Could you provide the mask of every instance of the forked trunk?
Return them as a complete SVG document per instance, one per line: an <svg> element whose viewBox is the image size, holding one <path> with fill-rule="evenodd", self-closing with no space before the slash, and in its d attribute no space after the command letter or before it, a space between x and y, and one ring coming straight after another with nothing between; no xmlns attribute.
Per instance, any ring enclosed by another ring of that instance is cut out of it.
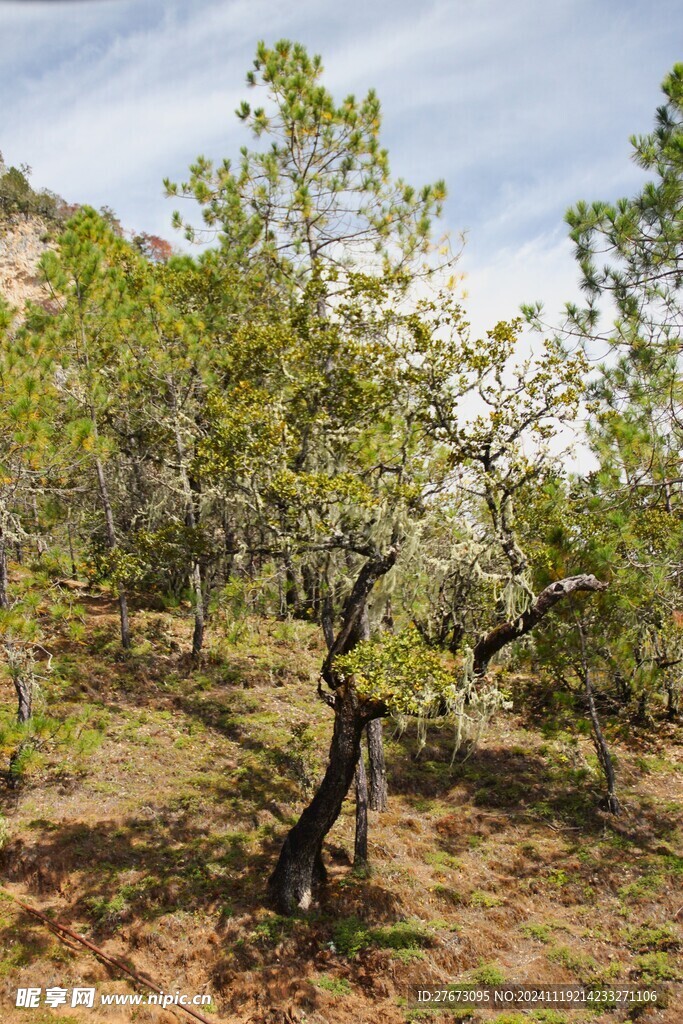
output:
<svg viewBox="0 0 683 1024"><path fill-rule="evenodd" d="M335 694L335 718L328 765L324 778L313 799L285 839L277 864L269 881L270 896L281 913L292 914L297 908L307 909L311 904L314 882L319 880L322 866L321 853L323 840L338 817L353 778L360 752L361 735L365 722L360 710L357 695L352 687L340 687Z"/></svg>

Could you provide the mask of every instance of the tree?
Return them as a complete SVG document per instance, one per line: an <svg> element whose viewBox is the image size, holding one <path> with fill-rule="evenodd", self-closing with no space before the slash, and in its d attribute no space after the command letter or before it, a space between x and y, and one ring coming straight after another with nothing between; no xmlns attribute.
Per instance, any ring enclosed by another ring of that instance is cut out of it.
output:
<svg viewBox="0 0 683 1024"><path fill-rule="evenodd" d="M121 329L126 313L125 282L117 266L125 245L92 209L84 206L71 220L59 239L58 249L43 256L41 268L58 310L56 315L49 311L34 309L28 323L30 329L49 341L63 403L65 422L75 450L90 463L96 475L111 572L117 580L122 645L127 649L131 642L126 585L126 567L120 551L107 464L114 446L114 435L106 429L122 393L118 386L126 361L126 349L121 344Z"/></svg>
<svg viewBox="0 0 683 1024"><path fill-rule="evenodd" d="M349 270L374 267L381 273L406 274L410 280L431 249L432 218L439 215L446 192L442 180L417 190L401 179L391 179L387 150L380 145L381 115L380 102L372 89L361 102L350 94L338 105L320 81L324 71L320 56L310 56L302 45L281 39L272 49L259 42L253 70L246 76L249 87L266 91L265 104L254 107L244 100L236 114L266 146L259 150L242 149L237 170L226 159L219 168L201 156L191 168L190 181L180 186L165 182L169 194L193 197L202 206L204 224L209 231L218 230L223 250L230 261L259 258L266 274L274 274L297 288L304 287L314 273L324 278L327 286L316 295L319 312L324 314L326 293L333 282L342 284ZM189 239L198 238L196 228L185 224ZM178 213L175 224L184 224Z"/></svg>
<svg viewBox="0 0 683 1024"><path fill-rule="evenodd" d="M278 407L269 385L245 388L240 397L213 396L211 408L224 433L208 446L221 453L224 490L227 482L249 507L260 545L264 534L277 537L276 556L284 568L283 596L286 608L298 605L298 586L292 561L293 547L300 543L300 571L308 608L319 618L334 654L355 642L357 615L362 615L370 590L395 560L397 538L382 549L370 542L361 516L360 538L354 536L358 518L346 481L350 399L360 399L364 434L370 390L351 379L346 351L340 348L336 321L353 316L364 346L377 324L364 325L365 308L357 301L360 287L372 308L372 288L402 292L420 275L434 269L429 263L432 217L439 212L446 191L441 181L419 191L390 176L387 153L380 145L381 114L377 96L371 91L361 103L350 95L338 106L320 81L323 71L320 57L309 57L303 46L282 40L271 49L260 43L248 84L266 91L265 106L242 104L237 114L268 147L243 151L236 171L227 160L218 168L201 156L192 168L190 180L182 186L165 183L170 194L192 197L202 206L205 228L218 231L224 265L249 269L295 305L305 349L295 370L296 388L281 380L288 412L298 426L290 432L298 447L289 449L282 475L264 500L260 486L247 479L243 438L245 417L253 422L256 401L261 416L265 398ZM290 524L295 509L304 520L326 519L333 507L340 541L333 544L301 544ZM349 611L344 583L351 569L358 584L366 568L360 558L369 556L375 567L361 584L362 595ZM344 485L333 495L322 493L312 508L307 505L317 473L326 478L337 475ZM275 423L265 422L258 433L268 449ZM335 619L341 615L343 640L335 647ZM320 429L322 424L342 443L329 444ZM372 750L378 758L380 734L375 729ZM352 314L337 307L346 300L356 307ZM304 508L299 508L298 484L303 482ZM381 763L371 774L376 781L382 777ZM264 523L263 505L274 512ZM334 395L340 413L328 404ZM354 339L354 359L361 349ZM188 238L198 233L187 225Z"/></svg>

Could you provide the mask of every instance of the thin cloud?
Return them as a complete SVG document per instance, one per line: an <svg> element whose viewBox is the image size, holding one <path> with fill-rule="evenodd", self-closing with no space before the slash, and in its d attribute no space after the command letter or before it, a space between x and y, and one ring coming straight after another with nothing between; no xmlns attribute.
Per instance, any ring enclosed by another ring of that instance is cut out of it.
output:
<svg viewBox="0 0 683 1024"><path fill-rule="evenodd" d="M428 0L417 8L408 0L348 0L342 6L303 0L295 6L280 0L145 0L50 0L0 1L0 93L3 101L0 146L7 160L32 164L35 184L56 189L70 200L112 205L127 225L168 235L172 204L162 198L162 177L182 178L196 154L235 156L249 138L232 113L245 92L244 77L259 38L293 37L324 56L327 84L339 96L375 87L382 101L393 170L418 184L444 176L450 191L445 220L454 233L467 227L470 241L463 258L473 304L493 305L503 290L515 308L521 300L570 291L576 274L570 252L562 248L564 209L579 198L609 197L635 189L639 174L629 162L628 134L648 130L659 98L659 82L676 58L683 15L674 0L657 0L649 5L595 0L525 0L505 6L497 0Z"/></svg>

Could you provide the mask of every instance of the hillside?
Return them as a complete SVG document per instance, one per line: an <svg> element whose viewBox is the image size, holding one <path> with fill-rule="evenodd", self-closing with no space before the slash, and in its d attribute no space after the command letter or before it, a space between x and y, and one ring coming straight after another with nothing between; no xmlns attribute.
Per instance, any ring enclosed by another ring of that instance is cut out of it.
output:
<svg viewBox="0 0 683 1024"><path fill-rule="evenodd" d="M413 987L456 981L657 985L670 991L657 1008L644 1009L638 1020L668 1024L681 1020L681 826L683 822L683 732L664 725L656 736L613 719L609 724L625 812L616 820L599 810L600 785L590 740L573 729L572 713L555 704L552 729L534 718L524 683L517 679L514 710L499 717L474 752L453 762L450 730L432 730L419 758L412 728L401 737L386 724L390 800L387 813L370 815L370 875L352 871L354 804L349 799L324 849L330 881L310 915L280 917L264 906L265 881L275 862L279 842L312 791L326 758L332 716L314 696L321 653L319 630L304 623L243 616L215 621L203 665L193 670L185 654L192 628L187 610L151 610L137 603L133 615L134 648L126 654L117 646L117 607L106 590L79 589L42 578L41 616L54 629L52 671L43 675L42 700L50 715L23 784L5 796L2 860L4 890L66 924L168 991L211 994L206 1019L243 1024L445 1021L564 1024L596 1018L585 1011L427 1013L406 1005ZM64 943L2 895L2 1021L171 1021L190 1018L149 1007L134 1009L19 1010L11 1004L16 986L97 985L99 992L133 992L127 980L80 946ZM9 729L14 693L5 674L2 697L4 728ZM636 1015L617 1010L596 1017L615 1024ZM15 586L28 579L14 567Z"/></svg>
<svg viewBox="0 0 683 1024"><path fill-rule="evenodd" d="M48 299L48 293L38 274L38 263L49 246L45 240L48 224L41 218L33 216L26 218L22 216L0 224L0 294L15 308L21 308L26 301L40 302Z"/></svg>

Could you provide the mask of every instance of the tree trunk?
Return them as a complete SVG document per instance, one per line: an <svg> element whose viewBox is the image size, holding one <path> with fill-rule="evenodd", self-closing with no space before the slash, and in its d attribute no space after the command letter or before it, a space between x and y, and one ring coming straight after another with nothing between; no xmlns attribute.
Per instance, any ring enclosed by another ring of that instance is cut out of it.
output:
<svg viewBox="0 0 683 1024"><path fill-rule="evenodd" d="M15 677L14 682L18 700L17 713L17 719L19 723L26 723L32 716L32 681L23 677Z"/></svg>
<svg viewBox="0 0 683 1024"><path fill-rule="evenodd" d="M386 767L383 744L383 728L381 719L377 718L370 721L366 729L369 760L369 775L370 779L369 796L369 807L375 811L384 812L387 808L388 795Z"/></svg>
<svg viewBox="0 0 683 1024"><path fill-rule="evenodd" d="M647 724L648 718L647 712L648 694L646 690L643 690L638 698L636 714L636 721L640 724Z"/></svg>
<svg viewBox="0 0 683 1024"><path fill-rule="evenodd" d="M73 543L71 519L71 508L69 508L67 515L67 527L68 543L71 567L72 579L77 579L77 571Z"/></svg>
<svg viewBox="0 0 683 1024"><path fill-rule="evenodd" d="M302 588L304 593L303 612L313 621L319 621L320 617L320 573L304 563L301 567Z"/></svg>
<svg viewBox="0 0 683 1024"><path fill-rule="evenodd" d="M5 609L9 608L9 586L8 565L7 542L0 525L0 608Z"/></svg>
<svg viewBox="0 0 683 1024"><path fill-rule="evenodd" d="M620 813L620 806L616 794L616 788L615 775L612 760L601 727L596 707L591 679L584 626L577 618L577 628L580 642L581 658L581 669L588 707L593 729L593 739L599 761L606 779L608 790L607 804L610 812L616 815Z"/></svg>
<svg viewBox="0 0 683 1024"><path fill-rule="evenodd" d="M113 551L117 548L117 540L109 494L103 467L101 460L96 457L95 464L99 487L105 518L107 536L109 549ZM131 643L127 598L124 587L120 587L118 597L120 611L121 633L122 646L126 649L130 647Z"/></svg>
<svg viewBox="0 0 683 1024"><path fill-rule="evenodd" d="M667 699L667 720L671 722L675 721L679 711L679 695L676 683L672 680L669 680L666 685Z"/></svg>
<svg viewBox="0 0 683 1024"><path fill-rule="evenodd" d="M369 636L367 599L375 583L393 567L398 556L399 544L395 539L386 554L377 553L364 564L344 605L341 628L329 645L328 653L322 667L321 676L335 694L329 699L336 712L328 766L321 784L313 799L286 837L275 869L269 880L269 893L281 913L290 914L297 908L307 909L311 902L314 882L322 877L322 845L325 837L337 818L354 775L359 756L362 730L372 719L387 713L383 704L362 705L352 681L346 681L335 671L334 658L352 650L357 643Z"/></svg>
<svg viewBox="0 0 683 1024"><path fill-rule="evenodd" d="M319 870L323 840L339 815L354 774L360 753L360 740L365 721L360 711L357 695L352 687L339 687L334 696L335 718L328 765L324 778L313 799L286 837L276 866L269 880L269 892L280 913L291 914L298 908L307 909L311 902L317 865Z"/></svg>
<svg viewBox="0 0 683 1024"><path fill-rule="evenodd" d="M194 492L187 468L187 461L179 421L177 399L173 382L169 379L168 383L173 419L174 431L178 461L178 470L185 500L185 525L193 531L196 527L197 517L195 510L196 492ZM192 643L192 658L196 661L200 656L203 645L205 629L205 612L201 570L200 562L193 560L190 577L192 585L194 609L194 625Z"/></svg>
<svg viewBox="0 0 683 1024"><path fill-rule="evenodd" d="M363 869L367 866L368 858L368 787L364 761L361 750L357 763L355 775L356 789L356 810L354 856L354 867Z"/></svg>
<svg viewBox="0 0 683 1024"><path fill-rule="evenodd" d="M616 815L620 813L620 805L616 793L616 780L612 760L601 727L595 703L594 695L589 670L585 666L584 673L584 682L587 701L593 729L593 737L597 755L607 783L608 793L607 802L609 811Z"/></svg>
<svg viewBox="0 0 683 1024"><path fill-rule="evenodd" d="M298 616L300 612L300 601L296 573L292 564L291 557L288 553L284 560L285 570L285 597L286 613L290 615Z"/></svg>
<svg viewBox="0 0 683 1024"><path fill-rule="evenodd" d="M192 583L194 599L194 624L192 644L192 656L195 660L199 658L203 644L205 626L204 601L200 566L198 562L194 562L192 572Z"/></svg>

